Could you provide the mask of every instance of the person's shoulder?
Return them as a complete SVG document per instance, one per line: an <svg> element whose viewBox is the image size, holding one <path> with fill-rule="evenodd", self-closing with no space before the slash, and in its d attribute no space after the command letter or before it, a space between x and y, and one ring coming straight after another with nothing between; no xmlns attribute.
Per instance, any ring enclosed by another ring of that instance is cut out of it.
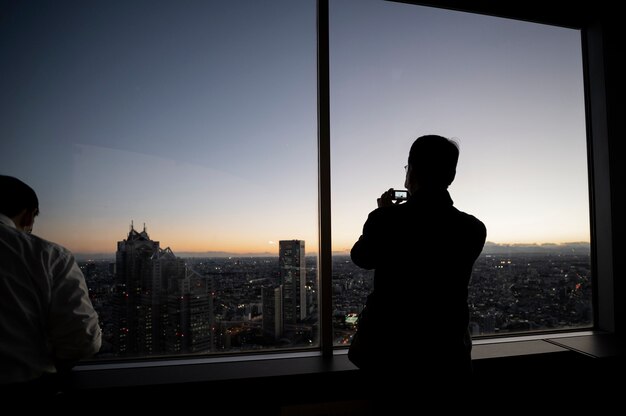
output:
<svg viewBox="0 0 626 416"><path fill-rule="evenodd" d="M65 247L60 244L45 239L36 235L30 234L26 234L26 236L30 241L31 246L36 250L43 252L48 253L54 257L60 258L64 258L73 260L73 255L71 251Z"/></svg>
<svg viewBox="0 0 626 416"><path fill-rule="evenodd" d="M477 229L486 231L486 227L483 222L473 215L470 214L462 211L455 208L456 211L459 216L462 220L464 222L470 226Z"/></svg>
<svg viewBox="0 0 626 416"><path fill-rule="evenodd" d="M403 213L407 211L406 204L400 204L394 205L389 206L379 207L369 213L369 219L378 220L384 220L390 218L394 218Z"/></svg>

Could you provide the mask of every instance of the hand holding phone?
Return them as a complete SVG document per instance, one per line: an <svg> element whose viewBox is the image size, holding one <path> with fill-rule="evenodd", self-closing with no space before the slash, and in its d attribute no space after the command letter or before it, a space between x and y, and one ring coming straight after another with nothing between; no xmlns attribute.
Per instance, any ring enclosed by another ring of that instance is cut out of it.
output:
<svg viewBox="0 0 626 416"><path fill-rule="evenodd" d="M409 196L408 190L395 190L391 188L382 194L377 200L378 207L383 207L397 205L407 201Z"/></svg>
<svg viewBox="0 0 626 416"><path fill-rule="evenodd" d="M393 193L392 200L401 202L404 201L408 200L409 195L407 190L395 190L394 188Z"/></svg>

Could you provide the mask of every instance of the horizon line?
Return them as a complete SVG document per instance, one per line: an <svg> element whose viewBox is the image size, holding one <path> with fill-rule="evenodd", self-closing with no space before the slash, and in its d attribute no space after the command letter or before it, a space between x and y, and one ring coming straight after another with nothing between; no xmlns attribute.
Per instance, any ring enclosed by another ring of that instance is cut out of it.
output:
<svg viewBox="0 0 626 416"><path fill-rule="evenodd" d="M181 253L180 257L188 257L192 256L199 257L202 255L207 256L235 257L240 256L257 256L261 257L266 256L277 256L278 252L260 251L240 251L207 250L201 251L175 250L168 246L162 249L170 248L175 254ZM537 248L546 247L555 247L573 245L590 245L590 241L574 241L555 243L551 242L537 243L538 242L530 243L498 243L490 241L485 241L485 248L496 246L506 248L520 248L533 247ZM88 256L102 256L106 255L115 256L116 251L77 251L73 251L74 255L83 257ZM333 250L330 252L334 255L341 254L349 254L350 249ZM313 250L306 253L308 255L318 254L318 250Z"/></svg>

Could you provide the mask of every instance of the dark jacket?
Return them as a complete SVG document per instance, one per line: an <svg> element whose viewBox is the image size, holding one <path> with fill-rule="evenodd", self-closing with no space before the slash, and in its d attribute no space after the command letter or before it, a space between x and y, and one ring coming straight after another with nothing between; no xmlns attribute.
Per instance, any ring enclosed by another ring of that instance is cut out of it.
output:
<svg viewBox="0 0 626 416"><path fill-rule="evenodd" d="M468 331L469 317L467 301L469 283L474 263L481 252L486 238L486 229L483 223L474 217L456 209L446 189L417 192L404 204L380 208L371 212L364 226L362 235L352 248L351 257L355 264L366 269L375 269L374 290L369 297L359 324L359 336L367 330L362 343L367 343L367 357L359 365L363 368L389 368L394 359L403 367L415 361L425 370L439 371L443 368L452 372L471 369L471 342Z"/></svg>

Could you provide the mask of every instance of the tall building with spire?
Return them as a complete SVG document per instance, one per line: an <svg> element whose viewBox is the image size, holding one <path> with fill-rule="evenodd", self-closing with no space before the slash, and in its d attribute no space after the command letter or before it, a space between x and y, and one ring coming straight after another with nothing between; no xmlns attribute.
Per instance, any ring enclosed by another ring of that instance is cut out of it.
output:
<svg viewBox="0 0 626 416"><path fill-rule="evenodd" d="M183 259L177 257L169 247L161 250L159 241L151 240L144 225L143 232L138 232L131 223L129 234L126 239L118 242L116 256L115 293L113 309L114 329L113 346L116 353L120 355L146 355L167 353L209 351L213 348L213 291L210 278L202 277L187 268Z"/></svg>
<svg viewBox="0 0 626 416"><path fill-rule="evenodd" d="M116 261L115 287L114 310L113 308L114 327L113 348L119 354L147 354L146 350L151 348L152 340L152 327L147 335L146 330L153 322L152 306L148 299L158 295L160 287L152 291L153 264L152 257L159 252L159 242L150 239L145 228L139 233L131 222L130 230L126 239L117 242ZM151 347L146 348L146 341Z"/></svg>
<svg viewBox="0 0 626 416"><path fill-rule="evenodd" d="M295 324L306 318L307 314L306 299L306 278L305 255L305 242L302 240L280 240L279 245L280 286L282 286L283 304L283 320L284 324Z"/></svg>

